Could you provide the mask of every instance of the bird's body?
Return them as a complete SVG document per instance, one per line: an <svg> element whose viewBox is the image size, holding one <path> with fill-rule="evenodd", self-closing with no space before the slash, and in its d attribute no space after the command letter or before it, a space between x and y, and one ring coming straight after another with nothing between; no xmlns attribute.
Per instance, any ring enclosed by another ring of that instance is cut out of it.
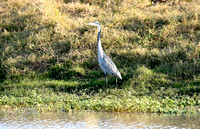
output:
<svg viewBox="0 0 200 129"><path fill-rule="evenodd" d="M107 74L109 74L113 75L118 78L121 79L122 79L121 75L117 68L111 59L107 56L103 50L101 43L100 37L101 31L101 27L99 22L95 22L93 23L89 23L89 25L97 26L98 28L97 44L98 58L98 62L100 66L100 67L104 73L105 74L106 84L106 88L107 86ZM117 83L117 80L116 81Z"/></svg>
<svg viewBox="0 0 200 129"><path fill-rule="evenodd" d="M122 79L121 75L117 68L110 58L104 53L103 52L103 57L101 57L98 53L98 61L101 68L105 74L110 74L115 76L120 79Z"/></svg>

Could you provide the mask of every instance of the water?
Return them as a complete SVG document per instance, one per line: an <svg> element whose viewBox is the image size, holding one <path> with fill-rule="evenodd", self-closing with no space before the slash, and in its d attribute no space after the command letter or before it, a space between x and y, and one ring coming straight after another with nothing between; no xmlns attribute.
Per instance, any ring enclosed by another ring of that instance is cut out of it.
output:
<svg viewBox="0 0 200 129"><path fill-rule="evenodd" d="M0 129L35 129L39 128L40 129L44 129L42 128L49 129L51 128L56 129L60 129L64 128L77 129L79 128L84 129L92 129L99 128L97 129L112 128L119 128L117 129L126 128L181 128L196 128L194 129L200 128L200 114L196 115L163 115L153 114L131 113L119 113L87 112L83 112L61 113L63 112L57 113L39 113L41 114L33 113L27 113L5 112L0 112Z"/></svg>

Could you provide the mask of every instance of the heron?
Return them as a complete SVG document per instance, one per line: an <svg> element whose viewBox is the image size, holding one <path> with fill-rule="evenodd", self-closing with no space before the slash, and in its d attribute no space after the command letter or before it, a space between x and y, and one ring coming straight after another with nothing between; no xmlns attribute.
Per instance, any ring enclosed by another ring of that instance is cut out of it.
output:
<svg viewBox="0 0 200 129"><path fill-rule="evenodd" d="M98 30L97 41L97 46L98 58L98 62L100 67L103 72L104 72L105 76L106 90L107 88L107 75L110 74L115 76L116 78L116 86L117 84L117 78L122 79L122 77L119 71L116 66L111 59L107 56L103 50L101 43L100 34L101 36L101 26L99 22L97 21L93 22L95 23L88 23L88 25L95 26L97 26Z"/></svg>

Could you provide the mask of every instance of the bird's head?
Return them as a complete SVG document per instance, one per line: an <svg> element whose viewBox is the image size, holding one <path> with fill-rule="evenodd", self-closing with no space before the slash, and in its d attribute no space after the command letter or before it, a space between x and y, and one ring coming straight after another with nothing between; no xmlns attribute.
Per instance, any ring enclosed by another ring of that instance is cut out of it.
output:
<svg viewBox="0 0 200 129"><path fill-rule="evenodd" d="M98 26L96 27L100 26L100 23L97 21L93 22L95 23L88 23L88 25L94 26Z"/></svg>

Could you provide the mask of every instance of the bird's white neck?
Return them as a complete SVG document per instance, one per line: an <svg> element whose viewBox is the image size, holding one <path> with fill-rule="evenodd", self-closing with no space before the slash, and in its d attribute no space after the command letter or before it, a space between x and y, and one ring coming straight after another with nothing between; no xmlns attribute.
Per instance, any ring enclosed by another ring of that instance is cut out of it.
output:
<svg viewBox="0 0 200 129"><path fill-rule="evenodd" d="M102 27L98 26L98 30L97 43L98 56L104 57L103 56L103 49L102 48L100 36L101 32L101 28Z"/></svg>

